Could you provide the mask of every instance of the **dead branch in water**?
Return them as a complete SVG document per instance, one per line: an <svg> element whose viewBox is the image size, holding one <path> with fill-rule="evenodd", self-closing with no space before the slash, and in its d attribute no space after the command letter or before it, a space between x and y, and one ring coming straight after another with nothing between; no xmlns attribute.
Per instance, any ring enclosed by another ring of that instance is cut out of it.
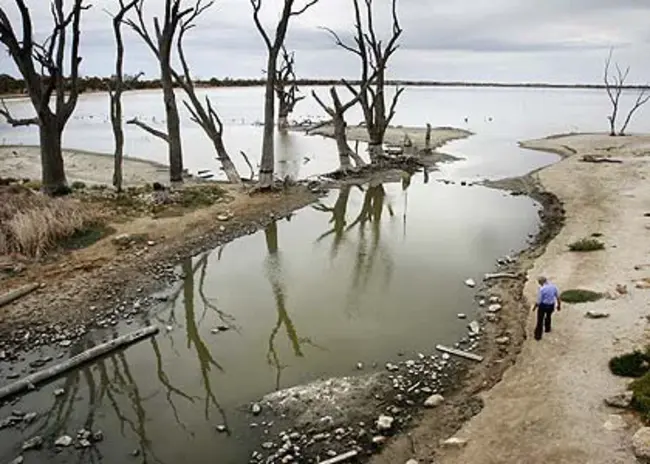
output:
<svg viewBox="0 0 650 464"><path fill-rule="evenodd" d="M129 345L149 336L156 334L159 330L157 326L150 326L114 339L106 343L94 347L80 354L49 368L42 370L1 388L0 389L0 401L8 397L19 393L25 390L33 389L35 385L46 382L60 375L81 365L94 360L111 352L121 347Z"/></svg>
<svg viewBox="0 0 650 464"><path fill-rule="evenodd" d="M131 125L135 125L139 127L152 135L161 139L165 141L165 142L169 142L169 138L167 134L152 127L141 121L136 118L132 118L134 119L128 120L126 124Z"/></svg>

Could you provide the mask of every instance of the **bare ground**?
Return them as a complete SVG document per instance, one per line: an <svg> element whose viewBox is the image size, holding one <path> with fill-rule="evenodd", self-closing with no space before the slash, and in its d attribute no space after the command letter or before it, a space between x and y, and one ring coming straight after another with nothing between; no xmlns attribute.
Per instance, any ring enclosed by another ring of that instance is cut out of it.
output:
<svg viewBox="0 0 650 464"><path fill-rule="evenodd" d="M484 404L482 411L459 429L457 403L463 405L463 399L454 398L441 410L427 414L409 437L396 440L372 463L399 462L413 457L421 461L445 464L548 463L595 464L636 463L630 447L630 438L639 423L633 415L621 414L625 427L611 427L620 412L605 406L602 399L625 388L626 381L610 374L607 365L609 358L648 342L646 316L650 299L649 290L637 289L634 282L650 275L646 260L650 245L646 239L650 225L644 214L650 210L650 187L647 180L650 175L650 136L611 137L597 134L572 134L527 142L521 146L562 154L563 160L534 174L531 178L500 182L500 187L519 191L534 182L557 196L566 209L566 225L528 271L528 280L523 290L524 299L514 309L520 313L511 320L511 332L532 331L533 316L528 309L536 291L535 276L545 274L562 289L583 288L609 293L612 297L595 303L567 306L554 317L554 330L540 342L528 337L523 343L515 364L506 371L501 382L488 391L491 381L485 382L480 398ZM606 250L585 254L568 252L567 243L594 233L603 234ZM594 164L581 161L583 155L609 156L621 160L621 164ZM468 442L462 448L441 448L438 441L454 434ZM608 312L612 317L600 320L585 319L584 314L589 308ZM627 286L627 294L619 294L614 290L618 284ZM515 358L515 354L505 355L502 362L509 365ZM517 328L517 320L523 321L525 325ZM487 368L477 367L479 374Z"/></svg>

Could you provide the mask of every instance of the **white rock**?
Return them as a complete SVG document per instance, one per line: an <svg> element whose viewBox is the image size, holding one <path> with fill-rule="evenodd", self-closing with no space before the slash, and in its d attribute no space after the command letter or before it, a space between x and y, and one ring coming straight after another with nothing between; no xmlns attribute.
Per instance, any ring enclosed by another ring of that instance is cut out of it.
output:
<svg viewBox="0 0 650 464"><path fill-rule="evenodd" d="M467 440L455 437L454 437L441 441L441 445L444 447L454 447L459 448L463 447L467 444Z"/></svg>
<svg viewBox="0 0 650 464"><path fill-rule="evenodd" d="M22 464L24 463L24 459L23 456L18 456L18 457L11 461L10 464Z"/></svg>
<svg viewBox="0 0 650 464"><path fill-rule="evenodd" d="M227 214L221 214L217 215L217 220L220 221L229 221L231 218L231 216Z"/></svg>
<svg viewBox="0 0 650 464"><path fill-rule="evenodd" d="M54 444L58 447L68 447L72 444L73 440L72 437L71 437L67 435L63 435L56 440Z"/></svg>
<svg viewBox="0 0 650 464"><path fill-rule="evenodd" d="M493 313L500 311L502 308L501 304L491 304L488 308L488 312Z"/></svg>
<svg viewBox="0 0 650 464"><path fill-rule="evenodd" d="M463 313L460 313L457 315L458 319L466 319L467 317L467 315Z"/></svg>
<svg viewBox="0 0 650 464"><path fill-rule="evenodd" d="M509 344L510 340L510 338L506 336L502 336L495 339L495 342L500 345L505 345Z"/></svg>
<svg viewBox="0 0 650 464"><path fill-rule="evenodd" d="M372 440L373 444L378 445L382 444L386 441L386 437L382 436L376 436L372 438Z"/></svg>
<svg viewBox="0 0 650 464"><path fill-rule="evenodd" d="M642 427L635 433L632 439L632 444L634 451L636 457L642 462L646 463L650 462L650 427Z"/></svg>
<svg viewBox="0 0 650 464"><path fill-rule="evenodd" d="M362 362L358 362L356 366L358 370L362 370L364 368L364 364Z"/></svg>
<svg viewBox="0 0 650 464"><path fill-rule="evenodd" d="M500 300L498 296L490 296L489 301L491 304L498 303L499 303Z"/></svg>
<svg viewBox="0 0 650 464"><path fill-rule="evenodd" d="M394 418L389 416L384 415L380 415L376 422L376 426L379 431L386 431L391 429L394 421Z"/></svg>
<svg viewBox="0 0 650 464"><path fill-rule="evenodd" d="M224 425L220 425L216 426L217 431L221 433L225 433L227 431L227 427Z"/></svg>
<svg viewBox="0 0 650 464"><path fill-rule="evenodd" d="M405 364L408 368L411 368L415 366L415 364L416 364L414 360L407 360Z"/></svg>
<svg viewBox="0 0 650 464"><path fill-rule="evenodd" d="M629 407L632 401L633 397L633 392L627 390L626 392L609 397L604 400L605 404L611 407L620 408L624 409Z"/></svg>
<svg viewBox="0 0 650 464"><path fill-rule="evenodd" d="M449 360L451 356L447 353L443 353L442 356L442 360L445 361Z"/></svg>
<svg viewBox="0 0 650 464"><path fill-rule="evenodd" d="M609 314L610 313L591 310L590 310L585 313L585 317L592 319L608 318L611 315Z"/></svg>
<svg viewBox="0 0 650 464"><path fill-rule="evenodd" d="M418 461L414 459L411 459L407 461L406 464L418 464Z"/></svg>
<svg viewBox="0 0 650 464"><path fill-rule="evenodd" d="M480 326L478 322L476 321L472 321L468 326L470 335L478 335L480 332Z"/></svg>
<svg viewBox="0 0 650 464"><path fill-rule="evenodd" d="M260 414L262 410L261 406L257 403L254 403L251 407L251 411L253 415L258 415Z"/></svg>
<svg viewBox="0 0 650 464"><path fill-rule="evenodd" d="M430 396L425 400L424 405L425 407L430 408L434 408L438 406L444 402L444 398L443 396L438 394L435 394Z"/></svg>
<svg viewBox="0 0 650 464"><path fill-rule="evenodd" d="M472 288L476 286L476 282L472 279L470 278L466 280L465 281L465 285Z"/></svg>
<svg viewBox="0 0 650 464"><path fill-rule="evenodd" d="M486 300L482 299L479 302L479 306L481 306L482 307L486 305Z"/></svg>
<svg viewBox="0 0 650 464"><path fill-rule="evenodd" d="M54 390L54 396L57 397L61 396L65 394L65 390L63 388L59 388L59 389Z"/></svg>

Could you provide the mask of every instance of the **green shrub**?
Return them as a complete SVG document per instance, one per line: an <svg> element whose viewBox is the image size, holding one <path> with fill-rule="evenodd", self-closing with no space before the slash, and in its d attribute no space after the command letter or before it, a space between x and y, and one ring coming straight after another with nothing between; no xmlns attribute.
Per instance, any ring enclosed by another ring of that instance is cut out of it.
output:
<svg viewBox="0 0 650 464"><path fill-rule="evenodd" d="M633 393L633 397L631 405L634 409L645 415L646 422L650 417L650 373L646 373L641 377L631 383L629 387Z"/></svg>
<svg viewBox="0 0 650 464"><path fill-rule="evenodd" d="M86 184L84 182L80 181L75 181L71 184L71 188L74 190L81 190L86 188Z"/></svg>
<svg viewBox="0 0 650 464"><path fill-rule="evenodd" d="M636 351L611 358L609 362L609 367L612 373L617 376L638 378L644 376L650 369L649 358L647 354L636 350Z"/></svg>
<svg viewBox="0 0 650 464"><path fill-rule="evenodd" d="M583 238L570 244L569 247L570 251L579 252L585 252L601 250L605 248L604 243L596 239L592 238Z"/></svg>
<svg viewBox="0 0 650 464"><path fill-rule="evenodd" d="M570 289L565 291L560 294L560 300L570 304L592 302L597 301L603 298L603 294L589 290L581 289Z"/></svg>
<svg viewBox="0 0 650 464"><path fill-rule="evenodd" d="M34 180L30 180L28 181L23 183L24 187L31 190L38 191L42 188L42 184L40 181Z"/></svg>

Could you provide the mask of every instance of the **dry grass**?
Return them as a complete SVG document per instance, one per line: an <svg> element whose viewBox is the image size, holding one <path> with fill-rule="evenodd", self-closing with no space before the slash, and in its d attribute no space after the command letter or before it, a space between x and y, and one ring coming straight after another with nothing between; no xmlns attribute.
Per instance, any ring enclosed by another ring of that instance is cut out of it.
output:
<svg viewBox="0 0 650 464"><path fill-rule="evenodd" d="M31 257L40 257L63 240L100 223L98 217L91 207L71 198L51 198L20 186L0 187L0 255L6 255L15 253Z"/></svg>

